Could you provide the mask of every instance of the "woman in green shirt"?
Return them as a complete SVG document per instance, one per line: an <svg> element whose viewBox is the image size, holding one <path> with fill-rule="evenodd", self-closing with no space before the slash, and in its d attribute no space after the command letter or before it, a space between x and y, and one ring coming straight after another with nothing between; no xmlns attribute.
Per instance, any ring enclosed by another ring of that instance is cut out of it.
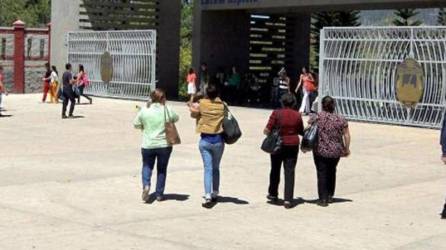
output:
<svg viewBox="0 0 446 250"><path fill-rule="evenodd" d="M137 115L134 121L134 127L137 129L141 129L143 134L142 151L142 162L143 160L142 175L143 190L142 197L143 201L148 202L150 195L151 177L155 163L155 159L157 162L157 174L156 193L155 193L157 201L162 201L165 187L167 167L172 150L172 145L169 145L166 139L165 127L166 119L165 112L167 112L171 122L177 122L179 119L178 115L169 107L165 105L166 99L164 91L157 89L151 93L152 104L147 108L142 108Z"/></svg>

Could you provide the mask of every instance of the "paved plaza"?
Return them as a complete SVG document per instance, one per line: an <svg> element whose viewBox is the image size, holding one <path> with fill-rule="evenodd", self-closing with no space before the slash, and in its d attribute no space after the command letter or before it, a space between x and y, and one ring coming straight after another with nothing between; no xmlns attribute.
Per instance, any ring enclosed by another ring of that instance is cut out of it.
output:
<svg viewBox="0 0 446 250"><path fill-rule="evenodd" d="M271 111L245 108L232 108L244 132L241 142L227 147L223 157L221 186L222 202L209 210L201 207L203 188L203 167L197 147L198 136L194 131L195 125L184 103L170 103L180 115L179 129L183 143L175 148L168 170L166 193L167 201L145 204L140 200L141 134L131 126L139 102L95 98L93 105L77 105L74 113L84 118L65 120L60 119L61 105L39 104L40 95L10 95L4 99L4 105L11 117L0 118L0 249L84 250L167 249L446 249L446 222L439 219L446 192L446 168L440 161L439 131L423 129L359 123L350 123L352 138L352 156L341 161L338 170L337 198L341 201L323 209L314 204L317 195L315 168L310 154L300 154L296 174L295 196L300 205L290 210L266 203L265 197L268 183L269 157L258 148L263 138L262 132Z"/></svg>

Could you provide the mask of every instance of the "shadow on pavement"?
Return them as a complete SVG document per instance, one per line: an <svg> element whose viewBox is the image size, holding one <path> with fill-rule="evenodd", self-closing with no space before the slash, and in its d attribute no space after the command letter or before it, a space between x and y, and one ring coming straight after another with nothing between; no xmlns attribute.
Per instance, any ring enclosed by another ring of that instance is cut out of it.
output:
<svg viewBox="0 0 446 250"><path fill-rule="evenodd" d="M164 194L163 197L162 202L167 201L181 201L181 202L185 201L189 199L190 195L182 194ZM156 194L154 193L152 193L149 198L149 200L145 203L151 204L155 202L156 200Z"/></svg>
<svg viewBox="0 0 446 250"><path fill-rule="evenodd" d="M330 203L339 203L352 202L354 201L350 199L340 198L333 198L333 201ZM318 201L318 199L313 199L315 200L304 200L305 203L316 204Z"/></svg>
<svg viewBox="0 0 446 250"><path fill-rule="evenodd" d="M295 199L294 199L292 203L292 208L296 207L297 206L305 203L306 202L303 198L299 197ZM267 203L273 205L278 206L282 206L284 205L284 201L283 199L279 199L276 201L267 201Z"/></svg>
<svg viewBox="0 0 446 250"><path fill-rule="evenodd" d="M1 113L0 118L12 117L14 115L8 115L2 114Z"/></svg>
<svg viewBox="0 0 446 250"><path fill-rule="evenodd" d="M218 203L232 203L238 205L245 205L249 204L249 202L244 200L242 200L238 198L222 196L219 196L218 199Z"/></svg>

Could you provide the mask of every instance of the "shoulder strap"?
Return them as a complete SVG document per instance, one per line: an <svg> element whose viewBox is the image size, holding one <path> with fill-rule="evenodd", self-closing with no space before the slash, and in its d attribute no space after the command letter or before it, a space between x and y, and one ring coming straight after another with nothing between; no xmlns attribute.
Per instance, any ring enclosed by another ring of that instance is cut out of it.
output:
<svg viewBox="0 0 446 250"><path fill-rule="evenodd" d="M170 120L170 115L168 110L167 105L162 106L164 107L164 119L165 123L168 122L170 122L171 118Z"/></svg>

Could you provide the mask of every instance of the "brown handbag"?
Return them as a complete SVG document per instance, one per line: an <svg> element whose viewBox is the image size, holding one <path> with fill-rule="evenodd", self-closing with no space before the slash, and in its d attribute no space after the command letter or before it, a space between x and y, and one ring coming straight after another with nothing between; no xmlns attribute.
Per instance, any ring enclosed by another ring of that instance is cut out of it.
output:
<svg viewBox="0 0 446 250"><path fill-rule="evenodd" d="M176 145L181 143L181 140L178 132L174 122L172 122L170 116L167 106L164 106L164 113L165 127L166 139L168 144L171 145Z"/></svg>

